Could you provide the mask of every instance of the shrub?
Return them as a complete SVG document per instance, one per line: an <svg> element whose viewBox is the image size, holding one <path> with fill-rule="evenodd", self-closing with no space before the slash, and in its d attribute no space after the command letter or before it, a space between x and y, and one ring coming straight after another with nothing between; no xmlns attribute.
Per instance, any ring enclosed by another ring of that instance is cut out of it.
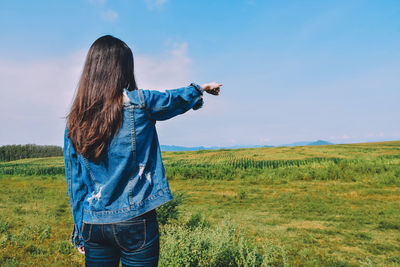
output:
<svg viewBox="0 0 400 267"><path fill-rule="evenodd" d="M179 191L178 191L174 193L174 196L172 200L157 208L157 219L159 223L163 225L167 223L169 219L178 219L179 212L178 210L178 206L184 201L185 197L184 193Z"/></svg>
<svg viewBox="0 0 400 267"><path fill-rule="evenodd" d="M246 198L246 190L243 188L239 188L238 192L238 196L240 200L242 200Z"/></svg>
<svg viewBox="0 0 400 267"><path fill-rule="evenodd" d="M161 228L161 245L163 248L160 253L160 265L163 266L257 266L269 266L273 263L273 266L287 265L286 255L283 249L271 244L260 248L253 239L246 235L245 231L230 222L230 220L225 219L222 225L218 225L214 227L204 227L199 225L194 227L193 221L201 221L199 216L195 215L185 224L169 224Z"/></svg>
<svg viewBox="0 0 400 267"><path fill-rule="evenodd" d="M198 213L192 214L190 218L186 223L186 227L190 229L198 228L199 227L201 228L210 227L210 223L205 219L202 216L199 212Z"/></svg>

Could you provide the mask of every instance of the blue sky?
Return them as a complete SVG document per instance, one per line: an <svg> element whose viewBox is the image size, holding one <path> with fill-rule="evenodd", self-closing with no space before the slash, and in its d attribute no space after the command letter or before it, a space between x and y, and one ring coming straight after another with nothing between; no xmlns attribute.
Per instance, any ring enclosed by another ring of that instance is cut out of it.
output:
<svg viewBox="0 0 400 267"><path fill-rule="evenodd" d="M205 105L201 110L188 112L171 120L157 124L161 144L187 146L276 145L298 141L323 139L336 143L346 143L400 139L400 2L396 0L376 1L361 0L329 1L282 1L242 0L227 1L141 0L20 1L5 0L0 2L0 124L0 145L33 143L62 145L62 138L66 115L71 103L86 53L95 39L105 34L111 34L123 40L132 48L135 58L135 73L140 88L161 90L185 86L192 82L202 83L215 81L224 83L220 97L205 96Z"/></svg>

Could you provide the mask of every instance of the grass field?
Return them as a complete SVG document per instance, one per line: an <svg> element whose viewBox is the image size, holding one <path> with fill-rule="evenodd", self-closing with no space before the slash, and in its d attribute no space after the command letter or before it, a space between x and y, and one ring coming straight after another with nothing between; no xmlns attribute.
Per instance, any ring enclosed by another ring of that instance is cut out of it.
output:
<svg viewBox="0 0 400 267"><path fill-rule="evenodd" d="M194 215L201 217L208 231L228 221L257 244L269 265L310 266L400 266L400 141L377 143L322 146L288 147L163 153L166 170L172 190L185 192L185 199L179 207L180 213L178 220L171 222L172 227L177 227L184 222L188 223ZM72 223L65 181L62 158L39 158L0 163L0 266L74 266L83 264L84 259L69 243ZM160 239L167 252L171 251L171 237L167 234ZM161 264L168 265L166 260L161 260Z"/></svg>

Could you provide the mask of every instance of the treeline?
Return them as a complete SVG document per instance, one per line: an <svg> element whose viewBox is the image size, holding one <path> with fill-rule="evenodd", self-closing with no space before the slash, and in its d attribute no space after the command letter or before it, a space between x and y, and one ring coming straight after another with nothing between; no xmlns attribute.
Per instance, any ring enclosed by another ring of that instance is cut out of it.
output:
<svg viewBox="0 0 400 267"><path fill-rule="evenodd" d="M0 162L18 160L18 159L31 158L46 157L59 156L63 156L63 151L62 147L49 145L40 145L29 144L25 145L10 145L0 146Z"/></svg>

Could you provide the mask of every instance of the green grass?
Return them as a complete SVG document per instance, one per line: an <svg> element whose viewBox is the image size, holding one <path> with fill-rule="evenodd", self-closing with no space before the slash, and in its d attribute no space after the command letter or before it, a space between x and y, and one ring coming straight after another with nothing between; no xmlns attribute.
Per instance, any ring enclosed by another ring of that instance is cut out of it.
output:
<svg viewBox="0 0 400 267"><path fill-rule="evenodd" d="M298 264L307 266L324 265L331 261L344 262L358 266L370 262L375 265L391 265L390 259L399 255L400 247L400 233L399 229L400 213L398 209L400 202L400 189L396 186L385 186L378 189L372 184L364 184L359 182L345 183L334 181L296 181L283 184L250 184L245 181L201 181L186 180L171 182L172 188L180 190L186 190L191 195L190 202L186 203L183 208L183 213L196 212L205 213L214 224L222 220L225 215L229 215L234 221L245 226L249 232L260 244L267 242L284 247L289 255L290 262L294 265ZM244 187L246 191L245 199L240 197ZM374 193L368 192L374 188Z"/></svg>
<svg viewBox="0 0 400 267"><path fill-rule="evenodd" d="M260 263L262 257L273 265L310 266L400 266L400 142L344 145L268 148L162 153L172 190L185 192L185 201L179 206L180 216L165 228L161 241L163 251L161 263L175 265L165 253L178 253L183 262L188 262L183 253L191 243L195 250L207 243L207 254L199 254L191 260L198 263L205 259L209 262L218 259L215 253L227 253L220 241L232 238L223 226L227 219L230 224L229 228L239 229L244 236L230 252L237 256L239 262L243 247L250 251L246 260ZM0 163L0 266L74 266L83 264L84 259L69 243L72 221L63 171L63 158L29 159ZM174 242L186 231L185 249L180 251ZM202 228L194 227L201 220Z"/></svg>

